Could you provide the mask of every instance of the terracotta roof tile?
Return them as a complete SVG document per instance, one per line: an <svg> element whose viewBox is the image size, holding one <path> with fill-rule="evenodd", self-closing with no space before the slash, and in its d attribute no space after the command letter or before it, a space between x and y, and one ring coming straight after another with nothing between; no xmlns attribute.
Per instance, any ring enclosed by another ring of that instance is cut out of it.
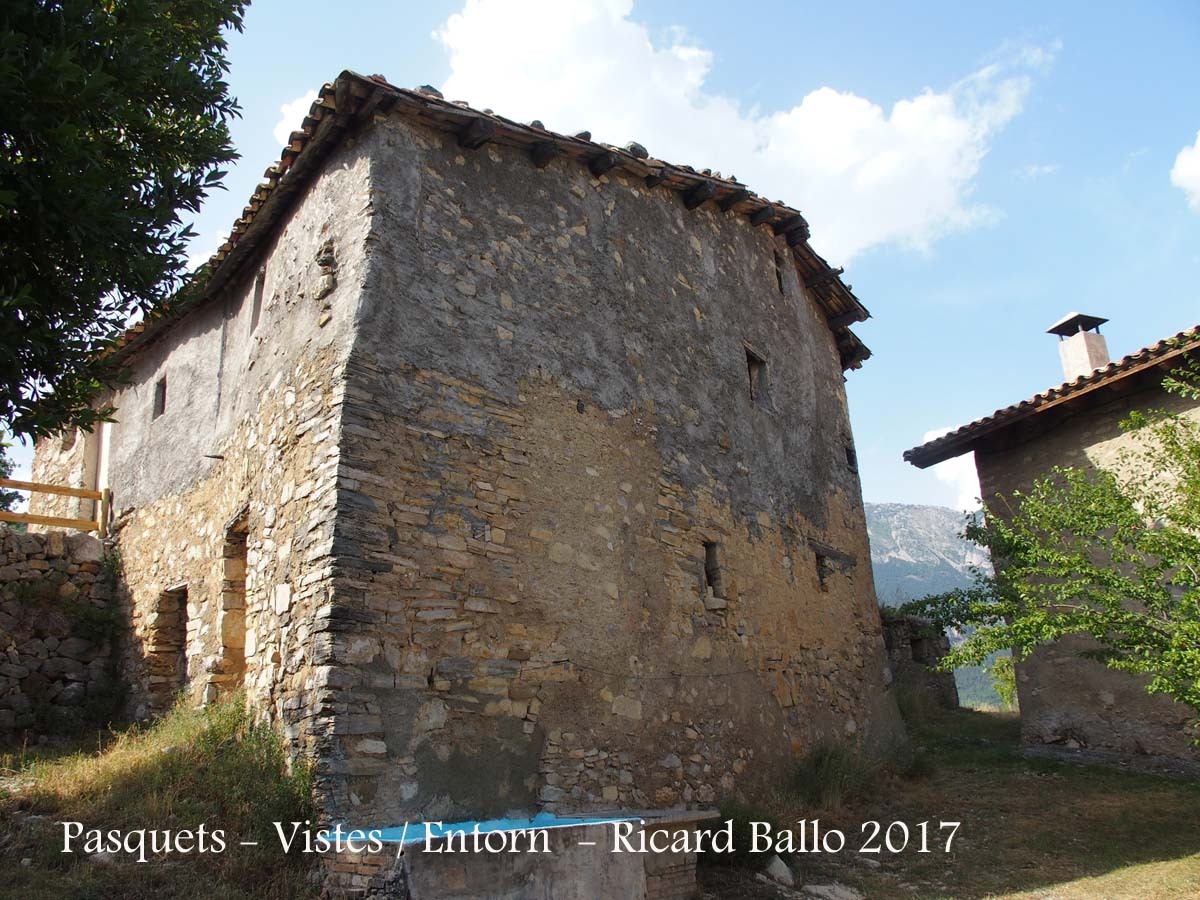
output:
<svg viewBox="0 0 1200 900"><path fill-rule="evenodd" d="M921 469L971 451L979 439L1052 407L1058 406L1098 389L1102 389L1147 368L1159 366L1189 351L1200 348L1200 325L1141 349L1089 374L1049 389L1030 398L996 411L924 444L904 452L903 458Z"/></svg>

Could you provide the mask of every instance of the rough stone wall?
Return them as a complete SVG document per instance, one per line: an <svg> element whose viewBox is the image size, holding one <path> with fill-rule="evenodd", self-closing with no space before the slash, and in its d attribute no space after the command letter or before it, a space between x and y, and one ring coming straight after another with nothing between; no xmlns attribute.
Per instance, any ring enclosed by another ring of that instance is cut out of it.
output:
<svg viewBox="0 0 1200 900"><path fill-rule="evenodd" d="M71 429L63 433L37 442L31 473L32 480L39 483L63 486L95 488L95 458L97 434L84 432L80 429ZM67 518L94 519L96 512L96 501L82 498L41 493L28 494L30 512L39 515ZM39 526L29 526L32 531L46 530Z"/></svg>
<svg viewBox="0 0 1200 900"><path fill-rule="evenodd" d="M128 615L133 627L125 665L132 681L131 712L145 717L163 709L182 685L197 699L244 686L254 708L281 727L297 749L317 754L333 713L325 704L330 677L330 580L344 363L361 289L369 203L369 159L353 139L345 140L316 181L309 185L258 260L222 297L197 309L131 358L131 383L112 398L118 420L110 427L109 470ZM37 449L36 472L66 471L57 443L42 441ZM166 412L153 416L154 385L166 378Z"/></svg>
<svg viewBox="0 0 1200 900"><path fill-rule="evenodd" d="M919 702L929 700L945 708L959 708L959 699L954 672L938 672L935 668L950 651L950 642L944 632L935 631L931 621L915 616L884 616L883 631L890 666L894 676L897 690L911 692Z"/></svg>
<svg viewBox="0 0 1200 900"><path fill-rule="evenodd" d="M15 532L0 523L0 741L22 732L43 733L70 731L114 712L121 686L113 662L115 637L119 636L119 624L112 617L115 601L109 581L102 570L103 546L92 535L54 531L41 534Z"/></svg>
<svg viewBox="0 0 1200 900"><path fill-rule="evenodd" d="M461 152L450 137L390 118L363 137L375 146L372 252L359 329L348 368L339 481L335 594L345 625L332 638L344 681L338 693L335 812L361 824L544 808L678 806L775 784L794 755L821 738L886 740L900 728L887 677L841 371L830 332L771 232L707 208L688 213L675 195L558 160L541 171L507 147ZM752 400L746 343L768 366Z"/></svg>
<svg viewBox="0 0 1200 900"><path fill-rule="evenodd" d="M1197 735L1194 711L1165 697L1145 693L1146 678L1114 671L1098 662L1080 657L1079 653L1093 646L1087 637L1066 638L1038 650L1015 666L1024 742L1085 748L1110 752L1200 759L1200 751L1193 743ZM1200 419L1200 404L1157 390L1148 390L1078 414L1048 433L1015 447L1002 450L977 450L975 459L984 498L1026 489L1053 466L1100 467L1120 472L1120 452L1134 447L1136 438L1120 430L1119 424L1132 410L1163 409Z"/></svg>

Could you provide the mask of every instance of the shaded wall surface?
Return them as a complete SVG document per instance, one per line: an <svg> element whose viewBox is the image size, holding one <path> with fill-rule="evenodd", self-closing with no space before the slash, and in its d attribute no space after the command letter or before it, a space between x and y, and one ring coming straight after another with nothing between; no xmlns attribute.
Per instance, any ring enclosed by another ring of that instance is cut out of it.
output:
<svg viewBox="0 0 1200 900"><path fill-rule="evenodd" d="M1166 697L1146 693L1147 678L1111 670L1099 662L1081 657L1080 653L1095 647L1090 638L1076 635L1039 649L1015 665L1024 742L1128 754L1200 759L1200 752L1193 742L1197 736L1195 711ZM1080 412L1053 429L1012 447L976 450L976 461L983 497L1008 496L1015 490L1026 490L1054 466L1099 467L1120 473L1124 464L1121 452L1137 448L1139 439L1121 430L1120 423L1134 410L1161 409L1200 419L1200 404L1151 388Z"/></svg>

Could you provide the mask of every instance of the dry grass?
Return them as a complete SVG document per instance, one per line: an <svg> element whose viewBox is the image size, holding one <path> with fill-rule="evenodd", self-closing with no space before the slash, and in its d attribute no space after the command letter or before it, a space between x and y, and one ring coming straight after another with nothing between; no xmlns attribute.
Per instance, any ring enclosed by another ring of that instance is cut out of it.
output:
<svg viewBox="0 0 1200 900"><path fill-rule="evenodd" d="M266 727L253 725L240 697L197 711L183 704L150 728L125 731L94 748L67 752L18 750L0 758L0 895L45 898L300 897L312 894L306 860L281 854L271 822L301 820L311 816L309 773L305 769L288 773L285 751L278 737ZM219 855L170 855L140 864L122 855L112 862L95 861L82 853L63 853L63 820L80 821L89 829L195 829L203 821L209 830L223 829L229 846ZM239 847L239 840L259 840L259 847Z"/></svg>
<svg viewBox="0 0 1200 900"><path fill-rule="evenodd" d="M858 853L844 852L835 857L803 856L788 860L799 879L812 884L836 880L859 889L867 898L1052 900L1147 900L1200 897L1200 784L1097 767L1024 759L1017 750L1018 722L1015 715L962 710L924 721L911 729L933 763L930 771L915 779L885 774L869 799L823 811L808 803L774 810L785 822L820 815L823 823L845 830L850 848L857 849L862 821L962 821L950 854L884 853L877 868L863 864ZM708 898L755 897L762 884L752 885L742 876L721 873L707 884Z"/></svg>

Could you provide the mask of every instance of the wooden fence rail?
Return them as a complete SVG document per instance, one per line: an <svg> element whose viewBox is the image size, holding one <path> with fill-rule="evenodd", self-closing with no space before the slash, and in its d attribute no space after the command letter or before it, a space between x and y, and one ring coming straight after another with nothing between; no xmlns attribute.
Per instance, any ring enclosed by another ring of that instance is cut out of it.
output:
<svg viewBox="0 0 1200 900"><path fill-rule="evenodd" d="M28 513L16 513L0 510L0 521L34 524L55 527L71 528L84 531L96 531L101 539L106 537L111 503L111 491L107 488L101 491L0 478L0 488L29 492L53 494L97 501L95 519L68 518L36 515Z"/></svg>

